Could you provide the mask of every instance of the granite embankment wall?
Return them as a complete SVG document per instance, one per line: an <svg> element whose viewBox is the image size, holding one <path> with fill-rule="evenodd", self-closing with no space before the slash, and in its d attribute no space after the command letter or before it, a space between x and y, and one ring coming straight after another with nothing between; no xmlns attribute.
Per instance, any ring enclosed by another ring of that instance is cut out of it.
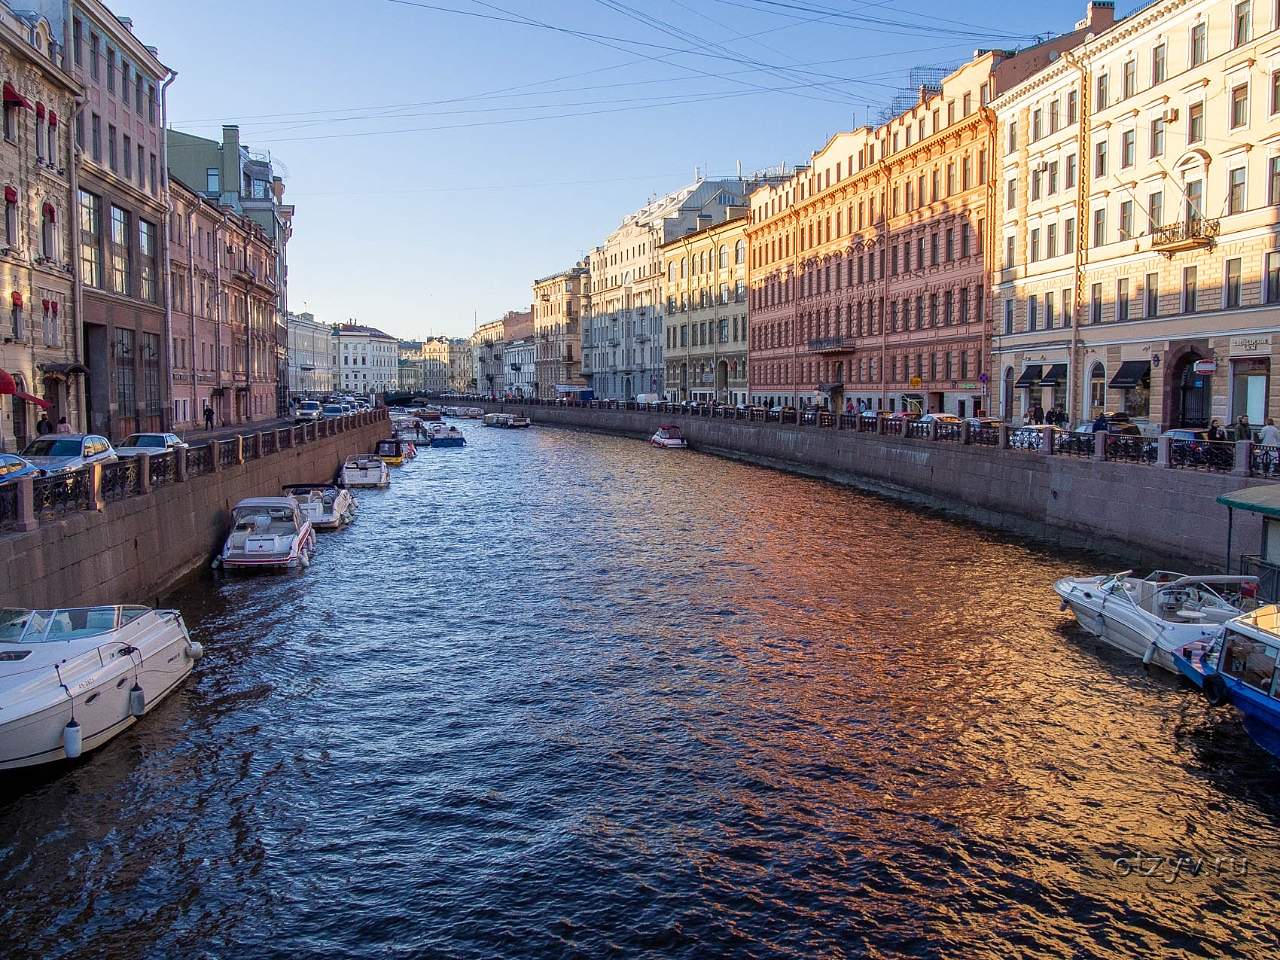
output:
<svg viewBox="0 0 1280 960"><path fill-rule="evenodd" d="M349 455L372 450L376 440L390 434L387 419L366 415L364 422L352 422L334 435L307 437L303 443L267 443L271 435L244 438L245 462L221 463L211 472L186 477L134 496L65 514L61 519L44 521L34 530L0 535L0 606L49 607L128 603L152 603L187 577L207 565L222 544L229 528L231 507L246 497L279 495L284 484L332 480L340 463ZM253 456L258 450L279 447L264 456Z"/></svg>
<svg viewBox="0 0 1280 960"><path fill-rule="evenodd" d="M935 440L905 438L831 428L696 417L636 410L485 404L491 410L502 409L531 417L535 424L562 426L646 439L664 422L678 423L693 449L742 461L834 481L924 505L1053 544L1108 553L1136 567L1183 565L1198 572L1219 571L1224 567L1227 541L1227 510L1214 502L1219 494L1268 481L1250 477L1072 457ZM1232 554L1259 553L1261 530L1260 517L1235 513Z"/></svg>

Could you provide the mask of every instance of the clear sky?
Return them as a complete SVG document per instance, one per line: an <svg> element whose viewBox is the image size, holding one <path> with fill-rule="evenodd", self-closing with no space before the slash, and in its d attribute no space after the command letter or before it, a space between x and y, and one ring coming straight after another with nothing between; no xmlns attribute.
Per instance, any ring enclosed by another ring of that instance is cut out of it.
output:
<svg viewBox="0 0 1280 960"><path fill-rule="evenodd" d="M401 336L469 333L474 324L529 305L531 280L569 266L652 194L665 193L692 179L695 167L719 175L805 161L831 134L876 117L917 65L956 65L978 48L1026 46L1036 34L1065 32L1084 14L1085 0L1012 4L954 0L554 0L353 0L227 0L209 7L168 0L109 0L115 13L133 17L136 33L180 74L170 91L170 124L179 129L217 138L222 123L238 123L251 150L268 150L287 168L287 200L298 208L290 251L290 304L327 322L355 318Z"/></svg>

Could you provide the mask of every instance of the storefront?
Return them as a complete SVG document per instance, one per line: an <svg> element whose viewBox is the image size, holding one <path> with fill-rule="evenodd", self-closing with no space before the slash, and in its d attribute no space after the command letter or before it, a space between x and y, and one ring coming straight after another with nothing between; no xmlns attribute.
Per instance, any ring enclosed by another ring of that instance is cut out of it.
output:
<svg viewBox="0 0 1280 960"><path fill-rule="evenodd" d="M1233 422L1246 415L1250 423L1256 426L1263 424L1268 414L1271 342L1270 335L1233 336L1228 343L1230 386L1230 417Z"/></svg>
<svg viewBox="0 0 1280 960"><path fill-rule="evenodd" d="M1108 385L1111 390L1120 392L1120 401L1116 406L1116 411L1127 415L1133 420L1149 420L1151 410L1151 364L1149 360L1124 360L1120 365Z"/></svg>

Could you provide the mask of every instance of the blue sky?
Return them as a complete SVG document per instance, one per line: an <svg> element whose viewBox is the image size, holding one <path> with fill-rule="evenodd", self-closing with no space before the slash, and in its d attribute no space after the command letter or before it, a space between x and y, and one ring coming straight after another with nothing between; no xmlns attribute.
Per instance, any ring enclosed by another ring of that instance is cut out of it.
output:
<svg viewBox="0 0 1280 960"><path fill-rule="evenodd" d="M981 47L1025 45L1033 35L1067 30L1084 14L1084 0L1006 6L962 0L863 3L856 0L402 0L223 0L207 23L188 4L162 0L114 0L114 12L133 17L136 33L180 73L170 92L170 122L179 129L216 137L223 122L239 122L250 149L271 151L288 168L286 199L298 207L290 257L290 306L331 322L353 317L402 336L469 333L474 323L529 304L531 280L571 264L649 196L690 181L696 166L718 175L804 160L834 132L862 122L887 102L913 65L955 65Z"/></svg>

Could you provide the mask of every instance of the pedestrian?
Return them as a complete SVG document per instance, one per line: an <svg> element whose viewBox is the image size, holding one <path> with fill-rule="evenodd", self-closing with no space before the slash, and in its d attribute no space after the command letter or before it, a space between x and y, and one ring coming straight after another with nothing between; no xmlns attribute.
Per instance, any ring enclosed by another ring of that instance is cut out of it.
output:
<svg viewBox="0 0 1280 960"><path fill-rule="evenodd" d="M1280 428L1277 428L1274 418L1268 417L1260 433L1259 441L1261 445L1272 447L1280 446Z"/></svg>
<svg viewBox="0 0 1280 960"><path fill-rule="evenodd" d="M1221 442L1228 439L1226 432L1217 418L1212 418L1208 432L1208 440Z"/></svg>
<svg viewBox="0 0 1280 960"><path fill-rule="evenodd" d="M1251 429L1247 415L1241 414L1234 427L1234 437L1235 441L1250 440L1252 437Z"/></svg>
<svg viewBox="0 0 1280 960"><path fill-rule="evenodd" d="M69 434L73 432L66 416L60 417L55 429L55 432L59 434Z"/></svg>
<svg viewBox="0 0 1280 960"><path fill-rule="evenodd" d="M1042 425L1044 422L1044 411L1042 407L1038 402L1033 406L1032 413L1032 420L1035 425Z"/></svg>
<svg viewBox="0 0 1280 960"><path fill-rule="evenodd" d="M203 410L203 417L206 430L212 429L214 418L214 412L210 405L206 404Z"/></svg>
<svg viewBox="0 0 1280 960"><path fill-rule="evenodd" d="M1108 421L1105 413L1100 411L1092 426L1092 431L1095 433L1108 431Z"/></svg>
<svg viewBox="0 0 1280 960"><path fill-rule="evenodd" d="M39 435L45 435L53 432L53 427L46 414L42 413L36 425L36 430Z"/></svg>

